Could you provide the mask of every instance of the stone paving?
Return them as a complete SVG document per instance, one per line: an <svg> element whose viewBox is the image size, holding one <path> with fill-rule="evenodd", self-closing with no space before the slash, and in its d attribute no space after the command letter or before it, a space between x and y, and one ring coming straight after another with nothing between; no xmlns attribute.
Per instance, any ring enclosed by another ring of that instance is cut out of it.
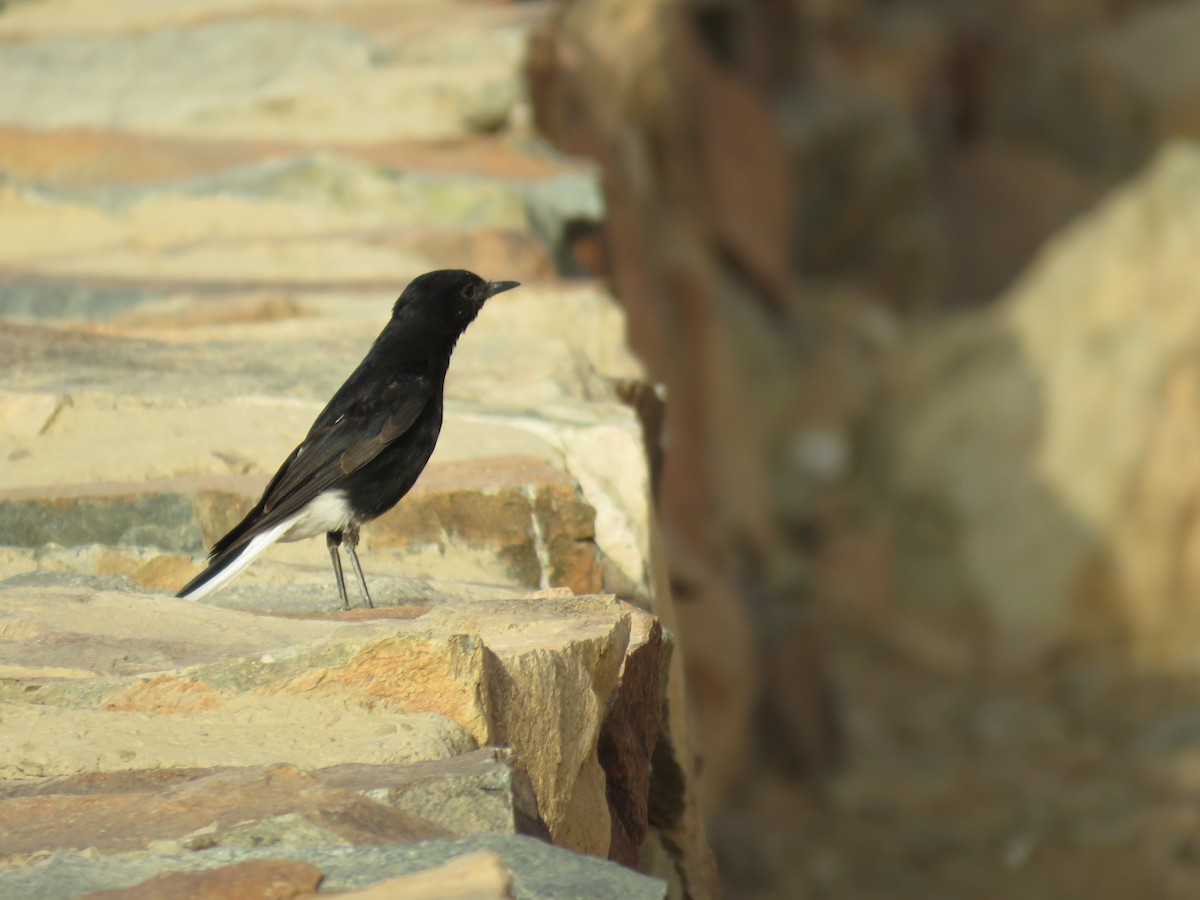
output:
<svg viewBox="0 0 1200 900"><path fill-rule="evenodd" d="M605 214L595 172L552 153L531 133L521 70L527 33L547 10L541 3L191 0L178 3L41 0L0 6L0 573L0 669L5 748L0 765L0 803L27 804L30 791L59 799L24 809L29 822L112 791L148 819L156 793L129 789L116 773L187 784L193 797L230 765L243 769L236 791L252 795L254 778L317 778L314 799L254 813L268 846L290 846L345 888L347 864L328 862L328 847L386 845L482 830L464 822L410 827L394 803L371 836L328 828L350 801L309 769L446 760L488 744L517 747L502 787L517 809L520 779L529 778L535 806L499 830L548 833L557 845L640 867L690 896L711 896L716 881L695 802L678 655L653 618L607 591L674 622L656 553L642 425L618 389L644 377L625 345L623 317L609 295L585 278L571 236ZM447 424L430 469L408 501L364 533L364 564L384 610L335 616L326 549L317 541L277 546L201 609L166 597L196 571L205 548L244 511L372 341L407 279L441 266L524 283L485 312L460 344L447 386ZM89 837L86 827L65 842L0 839L0 884L50 897L130 885L182 865L159 846L161 864ZM665 882L578 870L574 896L663 896ZM489 844L514 874L512 896L555 896L542 890L516 845ZM221 824L212 866L241 862ZM647 840L647 798L638 785L668 801ZM651 751L673 758L660 783L647 784ZM279 655L293 687L258 676ZM360 782L381 789L399 778L380 768ZM326 693L330 680L359 687L338 698ZM44 854L67 846L102 859ZM379 863L376 881L407 870ZM430 850L428 866L454 855Z"/></svg>

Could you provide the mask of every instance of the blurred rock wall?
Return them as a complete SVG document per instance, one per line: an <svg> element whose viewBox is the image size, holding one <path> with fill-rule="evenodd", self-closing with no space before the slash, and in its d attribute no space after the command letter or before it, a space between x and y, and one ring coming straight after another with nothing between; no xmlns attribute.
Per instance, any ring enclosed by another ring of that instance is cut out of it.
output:
<svg viewBox="0 0 1200 900"><path fill-rule="evenodd" d="M1187 377L1172 378L1173 360L1195 352L1191 341L1143 340L1125 329L1189 334L1190 269L1145 241L1147 228L1185 247L1200 248L1184 206L1164 199L1191 184L1188 151L1180 150L1139 188L1153 195L1090 212L1105 193L1145 167L1163 141L1200 134L1200 4L1179 2L942 0L804 3L797 0L572 0L533 35L529 64L535 121L557 147L600 164L609 213L600 252L588 256L628 308L631 343L669 392L659 499L703 738L709 802L729 801L754 758L772 758L793 771L820 771L838 758L838 730L823 657L823 626L830 616L876 632L931 665L956 673L1039 660L1061 646L1131 647L1130 635L1165 632L1190 568L1184 548L1192 543L1186 453L1193 425ZM1094 215L1091 235L1049 240L1071 221ZM1175 438L1132 439L1155 421ZM1014 280L1038 252L1049 256L1028 279ZM1168 427L1154 410L1165 403L1180 411ZM1130 503L1153 528L1130 528ZM1157 584L1148 603L1134 570ZM1112 356L1095 348L1115 340Z"/></svg>

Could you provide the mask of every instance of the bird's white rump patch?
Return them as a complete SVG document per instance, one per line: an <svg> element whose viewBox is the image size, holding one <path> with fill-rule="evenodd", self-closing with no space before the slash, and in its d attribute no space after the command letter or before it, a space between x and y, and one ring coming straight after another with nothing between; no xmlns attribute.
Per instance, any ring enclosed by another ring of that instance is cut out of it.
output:
<svg viewBox="0 0 1200 900"><path fill-rule="evenodd" d="M343 530L349 526L353 520L353 516L343 491L334 489L325 491L306 504L297 515L288 521L288 527L277 539L286 542L301 540L330 532Z"/></svg>

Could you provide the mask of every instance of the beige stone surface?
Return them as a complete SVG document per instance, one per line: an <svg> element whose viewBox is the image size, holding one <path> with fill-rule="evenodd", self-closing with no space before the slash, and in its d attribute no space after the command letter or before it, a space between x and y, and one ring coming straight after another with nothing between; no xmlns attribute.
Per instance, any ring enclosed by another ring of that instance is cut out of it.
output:
<svg viewBox="0 0 1200 900"><path fill-rule="evenodd" d="M0 265L36 273L93 277L251 282L276 280L283 271L293 283L341 281L386 283L402 272L410 278L431 267L420 251L419 231L428 228L466 227L519 230L526 224L521 192L499 180L469 186L456 179L389 176L371 167L335 157L321 157L298 163L265 164L258 170L264 179L290 178L296 185L273 196L256 195L235 184L215 184L207 191L163 191L136 197L116 207L49 196L10 185L0 191L0 215L13 226L5 230Z"/></svg>
<svg viewBox="0 0 1200 900"><path fill-rule="evenodd" d="M29 13L4 16L0 39L12 42L3 64L6 88L0 88L0 119L45 127L118 125L134 130L188 137L245 137L311 141L373 142L401 136L425 140L454 139L472 131L492 131L506 123L521 95L517 66L531 15L517 7L454 3L405 3L400 17L386 3L296 4L274 16L262 16L259 4L187 3L174 10L161 4L134 4L117 15L75 14L81 4L67 0ZM88 35L86 50L70 43L73 33ZM125 89L130 80L140 81L141 89L133 95Z"/></svg>
<svg viewBox="0 0 1200 900"><path fill-rule="evenodd" d="M1 22L0 35L27 37L37 35L71 33L96 34L166 27L180 27L215 17L252 14L261 10L259 0L183 0L167 4L154 0L137 0L101 10L87 0L56 0L52 3L22 5L7 11ZM293 13L330 11L346 4L340 0L287 0L272 7L282 12ZM432 5L426 0L400 0L407 7L415 9Z"/></svg>
<svg viewBox="0 0 1200 900"><path fill-rule="evenodd" d="M460 857L440 866L420 872L393 878L365 889L340 893L336 895L347 900L393 900L400 897L409 900L502 900L513 896L513 876L497 853L477 852Z"/></svg>
<svg viewBox="0 0 1200 900"><path fill-rule="evenodd" d="M329 766L352 761L395 763L444 758L473 749L477 745L463 727L440 715L419 713L382 715L368 709L347 710L343 702L323 702L302 698L240 698L225 702L213 710L189 709L174 696L169 714L143 709L132 711L58 708L9 703L0 704L4 730L0 745L4 759L0 779L56 776L157 767L204 767L220 765L264 765L281 760L303 767ZM11 679L55 677L41 672L9 672Z"/></svg>

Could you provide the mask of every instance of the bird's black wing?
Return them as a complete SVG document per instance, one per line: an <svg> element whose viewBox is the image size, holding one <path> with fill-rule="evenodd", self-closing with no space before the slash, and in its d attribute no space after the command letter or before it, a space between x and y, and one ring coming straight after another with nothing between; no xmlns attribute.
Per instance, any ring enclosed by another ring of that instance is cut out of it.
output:
<svg viewBox="0 0 1200 900"><path fill-rule="evenodd" d="M428 378L416 374L391 377L384 385L369 393L358 390L348 393L340 391L321 414L303 442L291 453L271 480L259 502L240 524L217 542L210 553L210 559L215 559L227 550L243 543L251 537L297 513L313 499L368 463L409 430L433 397L433 385Z"/></svg>
<svg viewBox="0 0 1200 900"><path fill-rule="evenodd" d="M386 447L408 431L429 402L433 392L429 379L415 374L390 378L377 393L358 397L327 423L322 423L322 417L273 478L262 498L263 511L277 521L297 511L319 494L370 462Z"/></svg>

